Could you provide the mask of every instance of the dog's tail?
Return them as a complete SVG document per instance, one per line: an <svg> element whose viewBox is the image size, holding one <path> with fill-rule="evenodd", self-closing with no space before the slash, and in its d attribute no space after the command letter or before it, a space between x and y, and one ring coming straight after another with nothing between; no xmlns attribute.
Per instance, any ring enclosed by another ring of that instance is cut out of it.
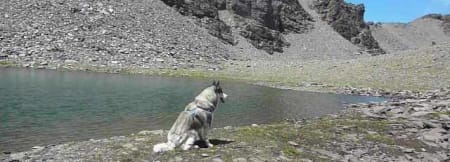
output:
<svg viewBox="0 0 450 162"><path fill-rule="evenodd" d="M160 144L156 144L153 148L153 150L156 154L157 153L173 150L175 147L176 146L170 143L158 143Z"/></svg>

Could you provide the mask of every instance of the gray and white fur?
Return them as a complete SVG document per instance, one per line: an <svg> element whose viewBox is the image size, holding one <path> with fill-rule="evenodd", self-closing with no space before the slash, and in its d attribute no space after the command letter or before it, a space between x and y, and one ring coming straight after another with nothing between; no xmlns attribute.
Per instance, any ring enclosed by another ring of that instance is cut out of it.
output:
<svg viewBox="0 0 450 162"><path fill-rule="evenodd" d="M177 147L180 147L184 150L188 150L194 147L194 141L204 141L208 147L213 147L209 140L207 136L208 132L211 127L213 115L214 110L218 107L219 100L224 104L224 100L227 96L222 90L218 82L214 81L212 85L203 90L198 96L196 96L194 101L190 103L186 106L184 111L181 112L173 125L170 130L167 137L168 141L165 143L156 144L153 148L153 152L161 152L168 151L172 150Z"/></svg>

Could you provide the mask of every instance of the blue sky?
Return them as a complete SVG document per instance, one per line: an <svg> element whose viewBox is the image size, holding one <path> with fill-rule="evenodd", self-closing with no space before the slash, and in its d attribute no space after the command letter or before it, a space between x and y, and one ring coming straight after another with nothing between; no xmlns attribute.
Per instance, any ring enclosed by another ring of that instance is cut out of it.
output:
<svg viewBox="0 0 450 162"><path fill-rule="evenodd" d="M364 3L366 11L365 14L365 21L382 22L402 22L404 23L409 22L426 14L433 13L450 14L450 0L344 0L348 2L355 4L359 4Z"/></svg>

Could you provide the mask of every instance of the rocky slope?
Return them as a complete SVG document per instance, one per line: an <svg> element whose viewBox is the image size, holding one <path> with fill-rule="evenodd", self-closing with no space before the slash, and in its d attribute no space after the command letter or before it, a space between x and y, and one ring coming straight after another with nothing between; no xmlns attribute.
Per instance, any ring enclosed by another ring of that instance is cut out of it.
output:
<svg viewBox="0 0 450 162"><path fill-rule="evenodd" d="M6 59L17 62L22 66L29 67L40 67L57 68L67 65L79 64L83 65L101 67L180 68L184 67L217 68L217 63L229 58L229 53L225 45L191 20L182 16L159 0L116 1L54 0L8 1L0 3L0 59Z"/></svg>
<svg viewBox="0 0 450 162"><path fill-rule="evenodd" d="M89 1L44 0L46 1L6 1L0 5L0 59L16 63L20 66L38 68L70 68L76 65L81 69L96 68L112 68L121 70L135 68L169 69L194 68L216 70L227 60L251 59L256 60L308 60L347 59L367 56L366 52L375 55L388 51L394 52L428 46L432 44L449 42L448 30L449 26L448 16L440 15L430 15L405 25L385 24L369 26L363 20L364 7L360 5L352 5L340 0L266 0L262 1L242 0L189 1L179 0L146 0L115 2Z"/></svg>
<svg viewBox="0 0 450 162"><path fill-rule="evenodd" d="M270 0L258 2L248 1L174 1L144 0L116 2L88 1L44 0L46 1L6 1L0 5L0 59L25 67L54 69L78 67L82 70L92 68L111 68L121 70L133 68L174 69L183 68L220 69L218 64L229 59L255 59L270 57L264 52L277 54L272 59L282 58L313 59L348 58L347 54L354 55L358 49L341 40L340 36L319 19L311 17L316 13L295 0ZM317 48L317 43L328 45L333 44L338 48ZM223 17L224 13L229 15L227 21ZM322 42L328 40L339 40L327 43Z"/></svg>
<svg viewBox="0 0 450 162"><path fill-rule="evenodd" d="M444 31L447 35L450 35L450 14L445 15L439 14L430 14L423 16L422 19L430 18L433 19L439 20L443 23L441 25Z"/></svg>
<svg viewBox="0 0 450 162"><path fill-rule="evenodd" d="M390 53L394 53L400 51L416 49L431 46L437 44L446 44L450 42L450 16L448 15L431 14L415 20L409 23L382 23L372 24L370 27L374 37L379 43L381 47Z"/></svg>

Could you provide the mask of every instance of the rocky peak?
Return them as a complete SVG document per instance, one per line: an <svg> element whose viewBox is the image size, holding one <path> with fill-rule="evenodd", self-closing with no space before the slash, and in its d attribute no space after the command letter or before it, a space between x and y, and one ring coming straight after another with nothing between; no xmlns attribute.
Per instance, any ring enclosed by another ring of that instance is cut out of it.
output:
<svg viewBox="0 0 450 162"><path fill-rule="evenodd" d="M442 26L445 33L450 36L450 14L445 15L441 14L430 14L426 15L420 18L423 19L429 18L438 20L442 21Z"/></svg>
<svg viewBox="0 0 450 162"><path fill-rule="evenodd" d="M326 21L332 28L346 39L350 41L354 44L364 49L368 52L374 55L386 53L381 49L377 42L373 37L369 29L369 27L364 21L364 15L365 9L363 4L356 5L344 2L344 0L315 0L311 6L321 15L322 20Z"/></svg>

